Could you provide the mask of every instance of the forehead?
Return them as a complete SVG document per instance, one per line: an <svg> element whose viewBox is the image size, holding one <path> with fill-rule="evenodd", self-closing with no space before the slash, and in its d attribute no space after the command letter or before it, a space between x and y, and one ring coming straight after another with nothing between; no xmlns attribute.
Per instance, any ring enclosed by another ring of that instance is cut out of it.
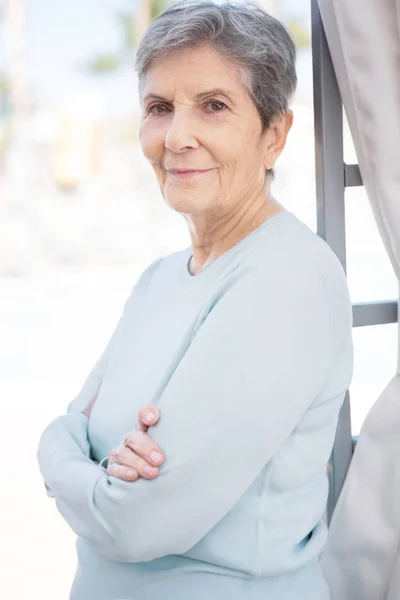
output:
<svg viewBox="0 0 400 600"><path fill-rule="evenodd" d="M200 93L205 90L215 88L222 88L228 90L233 94L239 95L248 92L240 80L240 68L234 63L220 54L210 46L202 46L194 48L188 48L181 51L163 56L156 59L147 72L144 79L143 95L150 93L163 95L170 94L179 90L185 90L188 95Z"/></svg>

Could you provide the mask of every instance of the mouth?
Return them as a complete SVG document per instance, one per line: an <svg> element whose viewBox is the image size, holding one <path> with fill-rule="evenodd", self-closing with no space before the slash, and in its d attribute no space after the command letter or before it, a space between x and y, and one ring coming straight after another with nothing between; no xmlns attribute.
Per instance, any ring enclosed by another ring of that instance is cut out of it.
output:
<svg viewBox="0 0 400 600"><path fill-rule="evenodd" d="M176 177L181 178L186 178L190 177L199 176L209 172L214 169L201 170L179 169L171 169L166 171L168 172L168 173Z"/></svg>

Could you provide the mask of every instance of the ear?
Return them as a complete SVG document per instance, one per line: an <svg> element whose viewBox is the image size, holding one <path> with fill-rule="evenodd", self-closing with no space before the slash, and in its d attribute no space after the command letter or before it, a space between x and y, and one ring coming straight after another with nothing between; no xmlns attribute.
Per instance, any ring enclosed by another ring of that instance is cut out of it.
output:
<svg viewBox="0 0 400 600"><path fill-rule="evenodd" d="M269 170L275 166L276 161L285 147L288 134L293 124L293 112L289 110L275 117L274 117L266 134L265 168Z"/></svg>

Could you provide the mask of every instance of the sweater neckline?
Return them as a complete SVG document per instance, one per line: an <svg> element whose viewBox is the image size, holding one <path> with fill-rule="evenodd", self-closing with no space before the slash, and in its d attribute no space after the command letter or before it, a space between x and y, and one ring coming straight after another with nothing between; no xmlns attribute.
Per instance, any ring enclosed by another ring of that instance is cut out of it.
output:
<svg viewBox="0 0 400 600"><path fill-rule="evenodd" d="M289 216L293 216L292 212L286 209L282 209L282 211L273 215L268 218L249 234L213 261L213 262L198 273L194 275L190 272L190 262L193 256L193 249L191 245L183 251L184 253L184 263L183 274L186 281L195 281L202 280L209 274L211 275L219 265L223 264L232 254L243 246L245 246L265 229L275 225L278 225L280 221L284 220Z"/></svg>

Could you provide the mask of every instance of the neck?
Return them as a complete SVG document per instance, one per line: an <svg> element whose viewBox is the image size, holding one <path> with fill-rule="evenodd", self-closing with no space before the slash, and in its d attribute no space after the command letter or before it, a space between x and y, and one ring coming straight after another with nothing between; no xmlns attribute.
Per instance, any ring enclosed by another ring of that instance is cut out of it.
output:
<svg viewBox="0 0 400 600"><path fill-rule="evenodd" d="M230 220L226 219L219 227L209 228L203 228L199 231L191 221L191 233L193 252L193 256L190 263L190 272L195 275L199 273L217 258L242 240L259 227L262 223L275 214L282 212L282 209L270 194L261 202L253 205L245 212L233 215Z"/></svg>

